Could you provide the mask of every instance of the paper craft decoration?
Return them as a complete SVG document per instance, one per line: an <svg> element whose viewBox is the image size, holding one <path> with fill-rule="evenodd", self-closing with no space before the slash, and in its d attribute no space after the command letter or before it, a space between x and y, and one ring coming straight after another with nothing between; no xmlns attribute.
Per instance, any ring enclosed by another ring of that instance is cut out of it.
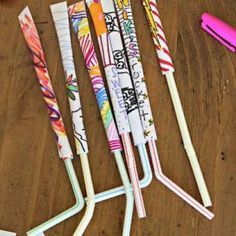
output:
<svg viewBox="0 0 236 236"><path fill-rule="evenodd" d="M129 134L130 130L127 114L125 108L125 104L123 99L122 92L117 70L116 68L111 46L103 14L101 5L99 1L88 0L86 2L88 6L94 25L97 36L100 51L110 93L118 129L122 139L123 144L130 176L133 188L134 195L135 199L135 203L137 211L139 218L145 217L146 215L144 204L141 191L139 184L137 171L136 166L135 159Z"/></svg>
<svg viewBox="0 0 236 236"><path fill-rule="evenodd" d="M19 15L19 19L22 30L28 45L30 49L31 55L36 73L39 79L40 86L43 94L44 99L47 105L48 112L50 117L51 124L56 135L57 145L59 153L60 158L64 159L73 158L73 154L71 150L69 142L66 134L65 129L56 99L55 95L54 95L49 76L46 63L40 42L37 34L37 30L35 26L32 18L28 9L29 8L25 8L21 15Z"/></svg>
<svg viewBox="0 0 236 236"><path fill-rule="evenodd" d="M74 5L69 8L69 15L70 15L74 30L77 36L84 56L87 69L89 73L94 91L98 102L101 115L108 139L111 152L118 151L122 151L122 146L115 124L106 91L97 59L94 48L87 18L83 2Z"/></svg>
<svg viewBox="0 0 236 236"><path fill-rule="evenodd" d="M84 177L87 196L87 205L85 213L81 221L73 236L82 235L90 222L92 218L94 212L95 204L95 197L92 179L89 164L87 153L88 153L88 148L83 121L82 111L79 92L78 83L76 76L71 41L69 23L69 19L67 9L67 3L65 2L54 4L50 6L58 38L62 59L65 75L66 84L68 93L68 97L69 101L73 124L74 138L75 136L77 152L80 156Z"/></svg>
<svg viewBox="0 0 236 236"><path fill-rule="evenodd" d="M155 172L156 178L190 205L202 214L209 219L212 219L215 215L212 213L198 202L194 199L182 189L173 182L167 177L166 177L162 171L158 154L156 146L155 139L151 138L148 143ZM115 5L118 13L118 17L121 24L122 32L123 37L126 38L126 42L128 42L125 44L127 52L129 47L133 47L135 44L135 49L139 52L138 45L133 18L131 5L129 0L122 2L118 0L115 0ZM130 64L132 64L132 58L131 55L128 59ZM138 61L142 67L141 60ZM129 31L126 26L129 26Z"/></svg>
<svg viewBox="0 0 236 236"><path fill-rule="evenodd" d="M146 12L147 19L149 23L152 36L162 73L166 77L169 88L177 119L181 133L184 145L186 151L197 183L203 202L205 207L211 206L212 204L207 188L201 169L199 164L198 159L193 146L189 132L185 118L183 110L174 78L173 74L174 70L173 62L172 62L167 43L163 29L158 10L156 4L156 0L143 0L143 4Z"/></svg>
<svg viewBox="0 0 236 236"><path fill-rule="evenodd" d="M86 64L87 69L90 75L91 80L93 87L94 92L96 96L100 109L101 115L103 117L105 113L109 115L113 113L108 112L110 106L107 102L107 96L106 91L107 90L103 89L104 85L103 83L102 76L100 71L96 54L94 50L93 42L91 36L87 15L85 9L84 2L82 1L69 7L69 13L73 27L80 44L84 57ZM146 150L143 146L140 146L139 150L142 168L144 175L143 179L139 181L141 189L147 187L151 182L152 178L152 174L150 165ZM124 185L116 188L105 191L101 193L96 194L95 199L96 202L99 202L107 200L111 198L119 196L125 193L127 194L127 190L124 189ZM110 124L108 125L107 119L103 119L104 126L106 130L111 125L112 127L114 123L114 119L109 120ZM116 157L121 146L114 145L118 147L116 151L113 148L110 141L110 148ZM106 132L109 140L110 140L108 132ZM125 173L125 169L123 169L121 173ZM122 162L122 157L120 154L120 159ZM116 130L116 138L118 132ZM91 73L92 69L95 71ZM105 110L103 111L103 106ZM113 130L113 128L110 129Z"/></svg>
<svg viewBox="0 0 236 236"><path fill-rule="evenodd" d="M131 224L132 220L132 216L134 203L134 199L128 176L125 167L122 157L121 152L122 148L119 137L118 132L116 128L113 116L108 98L101 73L98 62L93 43L88 22L87 15L85 11L85 6L83 1L69 7L68 10L71 20L71 21L82 51L86 65L87 70L91 79L91 83L95 94L100 111L110 148L115 157L116 161L121 177L123 183L125 187L126 197L126 205L125 218L123 228L123 235L130 235Z"/></svg>
<svg viewBox="0 0 236 236"><path fill-rule="evenodd" d="M73 158L73 154L68 140L60 111L58 105L55 94L52 87L44 54L37 30L30 12L27 6L20 14L18 17L22 31L30 51L32 57L33 63L40 85L43 96L48 110L51 123L53 129L56 135L57 144L59 155L64 161L76 199L76 203L74 206L63 213L55 217L48 222L28 232L27 231L27 235L34 236L39 234L45 231L51 227L57 224L70 217L81 210L84 205L84 201L78 181L76 177L74 169L71 160Z"/></svg>
<svg viewBox="0 0 236 236"><path fill-rule="evenodd" d="M118 73L119 79L121 85L123 97L125 104L126 111L128 115L128 118L135 146L146 143L144 138L142 125L139 114L138 104L129 69L128 63L126 57L125 52L122 41L119 27L113 1L107 0L101 0L103 11L105 18L107 28L113 54L115 61L116 68Z"/></svg>
<svg viewBox="0 0 236 236"><path fill-rule="evenodd" d="M85 130L83 122L83 118L80 98L79 93L78 83L75 70L72 52L71 40L70 38L69 23L67 11L67 7L66 2L62 2L57 4L51 5L52 14L57 32L61 53L65 76L66 78L66 84L70 107L72 117L74 134L77 152L77 154L84 153L88 153L88 148L87 139L85 134Z"/></svg>
<svg viewBox="0 0 236 236"><path fill-rule="evenodd" d="M126 50L131 71L132 75L133 82L136 92L136 94L139 106L140 115L142 122L143 126L144 134L146 141L152 140L156 140L157 138L155 127L148 94L142 65L136 35L135 27L133 21L132 11L130 1L126 0L125 1L117 0L115 3L118 16L122 32Z"/></svg>

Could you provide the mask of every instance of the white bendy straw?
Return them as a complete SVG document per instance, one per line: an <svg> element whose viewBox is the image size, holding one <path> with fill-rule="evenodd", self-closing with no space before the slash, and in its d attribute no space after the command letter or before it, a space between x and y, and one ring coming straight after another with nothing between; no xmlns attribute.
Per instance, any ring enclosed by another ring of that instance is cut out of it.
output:
<svg viewBox="0 0 236 236"><path fill-rule="evenodd" d="M52 127L56 135L57 141L57 145L60 158L64 161L69 178L72 186L76 201L75 205L64 212L46 222L39 226L27 232L27 235L34 236L41 234L53 226L63 221L77 213L84 207L84 199L76 176L71 159L73 158L73 155L66 132L60 111L54 91L51 82L43 50L38 33L31 14L27 6L20 14L18 17L22 31L30 51L33 62L34 67L39 81L41 90L47 107Z"/></svg>
<svg viewBox="0 0 236 236"><path fill-rule="evenodd" d="M85 183L86 190L87 194L87 204L85 213L78 227L78 230L74 234L74 236L79 236L83 234L87 226L91 220L94 212L95 204L95 197L92 179L89 165L88 156L88 148L83 121L82 111L79 92L78 83L75 70L71 40L70 33L69 19L67 9L67 2L62 2L56 4L50 5L50 7L56 30L58 38L61 54L64 70L67 90L69 102L72 118L73 124L73 128L75 139L77 153L80 157Z"/></svg>

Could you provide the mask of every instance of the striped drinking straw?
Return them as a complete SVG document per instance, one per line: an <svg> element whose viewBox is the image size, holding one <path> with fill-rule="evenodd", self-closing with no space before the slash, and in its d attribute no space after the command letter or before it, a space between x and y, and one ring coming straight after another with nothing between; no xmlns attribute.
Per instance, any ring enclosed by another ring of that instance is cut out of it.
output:
<svg viewBox="0 0 236 236"><path fill-rule="evenodd" d="M92 39L87 16L84 3L83 1L69 7L68 10L71 20L72 24L81 48L84 58L86 65L87 70L91 79L91 83L96 97L103 123L105 129L111 152L114 154L121 178L125 188L126 196L126 207L124 223L123 228L123 235L130 235L131 226L133 210L134 203L134 199L128 176L123 160L121 153L122 147L116 127L115 123L106 91L96 55Z"/></svg>
<svg viewBox="0 0 236 236"><path fill-rule="evenodd" d="M51 82L44 54L37 30L35 25L31 14L27 6L20 14L18 17L22 31L30 51L32 57L33 63L40 85L41 90L47 107L52 127L55 133L57 142L57 146L60 158L64 161L67 171L73 190L76 200L76 204L72 207L63 213L55 217L46 224L44 224L28 232L27 231L27 235L35 236L40 234L44 231L48 229L53 225L55 225L74 215L82 209L84 205L84 201L78 181L75 173L71 159L73 158L73 154L66 133L62 118L53 88Z"/></svg>
<svg viewBox="0 0 236 236"><path fill-rule="evenodd" d="M81 163L84 176L85 184L87 195L86 210L84 215L77 229L73 236L82 235L92 218L94 212L95 204L95 197L92 179L89 165L88 156L88 148L83 121L82 111L79 92L78 83L76 76L75 68L74 64L70 32L69 19L67 9L67 2L62 2L56 4L50 5L51 11L55 26L58 38L62 59L65 75L66 84L68 96L72 119L73 124L73 128L76 146L77 154L80 155Z"/></svg>
<svg viewBox="0 0 236 236"><path fill-rule="evenodd" d="M146 217L146 214L142 195L141 191L137 172L135 159L131 142L129 134L130 132L130 128L124 102L120 83L117 70L115 64L114 57L113 57L111 44L108 35L105 20L103 14L101 5L99 1L87 0L86 2L88 6L93 22L97 36L99 47L106 76L107 80L112 103L113 104L114 112L119 133L121 136L126 158L128 168L133 188L135 203L139 219L140 218Z"/></svg>
<svg viewBox="0 0 236 236"><path fill-rule="evenodd" d="M213 219L214 214L207 209L198 202L182 189L173 182L167 177L163 173L161 167L159 158L156 146L156 138L153 117L152 119L152 115L150 103L148 100L148 95L140 55L135 28L132 11L131 4L129 0L122 1L118 0L115 0L115 6L118 14L118 18L121 26L123 38L125 43L125 46L132 75L133 82L135 86L137 98L139 103L140 113L141 118L143 122L143 127L145 136L148 143L155 172L156 178L190 205L202 214L209 219Z"/></svg>
<svg viewBox="0 0 236 236"><path fill-rule="evenodd" d="M180 130L184 145L186 151L194 174L203 202L205 207L211 206L212 204L207 188L197 157L191 139L182 107L178 92L173 75L174 69L173 63L170 54L165 36L159 14L156 4L156 0L142 0L146 15L149 25L159 62L162 74L166 76L167 82L171 96L175 111Z"/></svg>

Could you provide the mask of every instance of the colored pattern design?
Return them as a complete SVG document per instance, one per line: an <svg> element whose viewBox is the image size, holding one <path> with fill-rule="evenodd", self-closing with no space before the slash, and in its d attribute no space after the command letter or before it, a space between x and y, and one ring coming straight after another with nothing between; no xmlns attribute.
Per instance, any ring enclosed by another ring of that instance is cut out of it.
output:
<svg viewBox="0 0 236 236"><path fill-rule="evenodd" d="M90 76L94 92L96 96L97 102L99 107L103 122L106 132L109 143L110 148L112 152L115 151L122 150L122 146L119 137L114 120L107 95L102 77L94 47L92 40L88 22L87 15L85 11L85 7L83 2L80 2L69 7L69 13L73 27L79 41L86 64L86 66Z"/></svg>
<svg viewBox="0 0 236 236"><path fill-rule="evenodd" d="M174 68L172 60L169 51L167 43L163 29L158 10L156 5L156 1L154 0L143 0L143 5L146 13L146 17L148 21L150 28L155 47L159 60L160 67L162 72L164 75L169 72L174 72Z"/></svg>
<svg viewBox="0 0 236 236"><path fill-rule="evenodd" d="M102 9L100 2L94 1L91 4L87 2L88 7L94 24L97 36L100 51L103 63L104 68L109 89L111 99L114 111L116 122L118 129L120 135L130 132L130 128L123 98L122 93L121 87L117 70L115 64L110 42L107 31L105 21L103 14Z"/></svg>
<svg viewBox="0 0 236 236"><path fill-rule="evenodd" d="M65 72L65 76L67 89L68 93L70 108L72 116L73 128L75 139L77 154L84 153L88 153L88 146L84 127L82 111L80 98L77 78L76 77L73 55L71 41L69 26L69 22L66 2L62 2L57 4L51 5L51 10L56 29L60 47L63 65Z"/></svg>
<svg viewBox="0 0 236 236"><path fill-rule="evenodd" d="M65 71L65 75L67 79L66 84L68 97L74 101L76 100L76 98L74 94L75 93L79 92L78 91L77 80L75 77L74 79L72 74L68 76L67 75Z"/></svg>
<svg viewBox="0 0 236 236"><path fill-rule="evenodd" d="M129 171L131 178L132 185L134 190L135 202L137 207L138 215L143 218L146 215L143 200L140 189L137 172L135 166L135 161L133 152L132 147L129 136L129 125L128 121L121 89L118 74L116 68L114 64L114 60L109 39L106 28L105 21L100 3L95 1L90 4L90 0L87 2L94 24L97 35L100 50L102 57L109 88L114 109L118 128L121 135L124 146L125 154ZM102 92L101 96L102 98L104 94Z"/></svg>
<svg viewBox="0 0 236 236"><path fill-rule="evenodd" d="M101 2L108 32L109 37L111 44L113 55L114 55L115 63L118 73L122 89L123 98L125 102L125 106L128 116L133 138L135 145L138 145L146 142L144 137L142 123L139 115L138 104L134 88L132 82L131 74L130 73L126 56L121 36L121 34L113 1L107 0L101 0Z"/></svg>
<svg viewBox="0 0 236 236"><path fill-rule="evenodd" d="M58 105L51 83L46 63L44 54L37 30L30 12L27 6L22 12L19 16L19 19L22 31L31 53L32 58L34 67L40 84L41 89L49 114L52 127L56 135L57 139L57 145L59 153L60 158L66 159L69 158L73 158L73 156L66 132Z"/></svg>
<svg viewBox="0 0 236 236"><path fill-rule="evenodd" d="M124 0L126 1L119 0L115 0L115 6L118 14L118 18L120 23L123 37L130 67L132 73L132 77L137 98L139 107L139 111L143 127L145 139L146 141L155 140L157 139L157 137L154 123L151 108L144 76L137 39L133 17L130 0Z"/></svg>

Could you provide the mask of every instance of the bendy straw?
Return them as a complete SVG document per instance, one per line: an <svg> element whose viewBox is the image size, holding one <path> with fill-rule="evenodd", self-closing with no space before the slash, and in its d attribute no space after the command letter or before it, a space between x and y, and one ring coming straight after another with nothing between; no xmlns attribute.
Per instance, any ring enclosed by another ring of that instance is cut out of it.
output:
<svg viewBox="0 0 236 236"><path fill-rule="evenodd" d="M97 65L97 59L94 49L93 43L89 27L87 15L83 1L70 7L69 13L71 17L72 24L74 25L74 30L81 44L82 51L85 56L86 65L91 59L91 65ZM143 172L144 176L139 183L141 188L145 188L151 183L152 179L152 174L150 165L146 149L143 145L139 145L138 148L139 153ZM95 202L99 202L107 200L121 195L125 193L124 185L116 188L112 189L96 194ZM96 94L97 100L104 97L101 89L101 93L97 93L98 91L96 88ZM79 37L78 30L83 33L88 33L87 37ZM96 81L97 76L91 76L91 73L89 72L91 78ZM114 142L110 142L110 147L112 151L112 148ZM98 75L102 77L98 66L99 71L97 71ZM97 85L101 84L100 79ZM77 25L79 20L79 30ZM86 68L90 71L89 67ZM96 63L94 63L94 59L95 61ZM101 105L98 106L101 107ZM80 21L81 18L81 23Z"/></svg>
<svg viewBox="0 0 236 236"><path fill-rule="evenodd" d="M123 235L130 235L133 211L134 201L132 190L123 160L121 153L122 147L116 127L115 123L106 91L101 72L99 66L93 43L90 31L87 15L85 11L85 6L83 1L69 7L68 10L71 20L71 21L82 51L88 72L90 76L92 85L97 101L100 111L103 123L105 129L111 152L114 154L121 178L125 188L126 196L126 205L125 218L123 228Z"/></svg>
<svg viewBox="0 0 236 236"><path fill-rule="evenodd" d="M117 14L120 24L124 41L124 43L132 76L134 86L138 102L141 120L143 125L144 137L147 142L151 140L157 140L157 136L156 132L153 118L148 94L143 70L140 55L136 37L135 28L132 15L131 4L129 0L122 1L120 0L115 0L115 4L117 12Z"/></svg>
<svg viewBox="0 0 236 236"><path fill-rule="evenodd" d="M138 146L139 156L140 156L141 164L143 172L143 177L140 181L139 183L141 188L145 188L146 187L151 183L152 179L152 174L150 165L146 149L141 145L142 146ZM88 27L89 27L87 16L85 9L84 3L79 1L78 5L76 4L71 7L69 14L74 11L79 11L71 19L73 24L77 22L77 19L84 18L82 19L81 20L80 26L80 31L83 31L83 29L88 29L86 30L90 31ZM125 191L124 186L121 186L96 194L95 199L95 203L107 200L121 195L125 193ZM94 48L92 40L90 35L90 37L88 40L84 40L83 43L84 46L81 45L83 53L84 54L86 54L94 51ZM78 39L78 28L74 27L77 37ZM104 95L102 93L96 96L99 100L100 95ZM90 58L91 57L86 57L85 61ZM87 48L88 42L90 47L88 47ZM95 57L93 53L93 58L96 58ZM82 10L79 9L81 6Z"/></svg>
<svg viewBox="0 0 236 236"><path fill-rule="evenodd" d="M123 98L119 79L112 52L110 41L108 35L106 26L103 14L101 5L99 1L88 0L86 2L88 6L96 32L100 51L105 72L107 80L115 115L116 121L118 128L119 133L121 136L124 149L129 172L131 180L133 186L133 190L135 199L135 203L138 215L139 219L140 218L146 217L146 214L142 195L139 183L135 160L134 154L129 134L130 132L130 128Z"/></svg>
<svg viewBox="0 0 236 236"><path fill-rule="evenodd" d="M67 9L67 2L62 2L56 4L50 5L51 10L58 38L62 59L64 69L65 73L66 87L67 87L69 103L72 117L73 127L77 152L78 155L80 155L82 168L84 176L85 184L87 195L87 205L85 213L77 229L74 234L75 236L83 234L87 226L91 220L94 212L95 204L95 197L92 179L89 165L88 156L88 148L83 121L82 111L79 92L78 83L76 76L71 42L69 20Z"/></svg>
<svg viewBox="0 0 236 236"><path fill-rule="evenodd" d="M126 1L123 3L119 1L115 1L115 5L117 10L120 23L127 53L133 78L134 84L140 85L141 82L145 83L143 70L142 67L136 34L135 29L132 12L131 6L129 1ZM206 217L209 219L212 219L214 215L210 211L204 207L178 186L163 174L160 163L159 157L157 152L155 136L149 136L150 133L146 132L146 138L149 139L148 143L155 172L156 178L185 201ZM142 112L142 106L141 106L141 117L145 118L142 114L149 114L149 115L153 124L152 114L150 117L151 112L151 108L149 104L149 109L147 105L146 108L147 112ZM139 94L146 94L146 99L148 99L146 85L142 84L142 88ZM142 100L142 96L138 96L138 92L136 89L137 97L140 102L139 104L143 104ZM152 133L156 132L152 128ZM144 123L145 120L143 118L143 125ZM145 104L148 104L147 100ZM145 124L143 127L145 128ZM137 86L134 87L137 88Z"/></svg>
<svg viewBox="0 0 236 236"><path fill-rule="evenodd" d="M146 187L151 183L152 179L152 174L150 165L146 149L142 148L142 145L139 149L140 157L141 162L144 175L142 179L139 182L141 188L145 188ZM96 194L95 201L96 203L99 202L107 200L121 195L125 193L124 188L125 187L121 186L119 187L118 187Z"/></svg>
<svg viewBox="0 0 236 236"><path fill-rule="evenodd" d="M199 164L198 159L193 146L187 125L183 110L173 75L174 69L173 63L170 55L167 43L160 18L158 10L156 4L156 0L143 0L143 4L145 9L147 19L149 23L150 29L158 58L159 58L159 63L161 68L162 74L166 76L167 81L172 100L177 118L183 141L184 145L186 151L197 183L203 202L206 207L211 206L212 204L202 172Z"/></svg>
<svg viewBox="0 0 236 236"><path fill-rule="evenodd" d="M37 30L35 25L31 14L27 6L18 16L21 28L26 41L31 53L32 58L34 67L39 81L43 96L47 106L50 118L51 124L56 136L57 140L57 145L60 158L64 161L67 171L73 190L76 200L76 204L72 207L63 213L55 217L46 224L44 224L28 232L27 231L27 235L37 235L48 229L53 225L57 224L70 217L78 212L83 208L84 204L84 200L81 191L72 163L71 159L73 158L73 155L65 129L62 118L55 95L52 86L44 54Z"/></svg>
<svg viewBox="0 0 236 236"><path fill-rule="evenodd" d="M114 55L115 63L118 73L122 90L123 97L125 102L126 112L127 112L130 125L131 129L132 137L134 141L134 144L140 148L146 149L143 129L140 117L139 112L138 104L129 68L121 36L121 34L117 19L116 13L113 1L107 0L101 0L101 2L106 23L109 37L111 44L113 55Z"/></svg>
<svg viewBox="0 0 236 236"><path fill-rule="evenodd" d="M113 1L109 0L101 0L101 3L104 15L109 37L111 44L112 51L114 56L115 62L122 90L122 92L125 104L126 111L128 115L129 122L132 134L132 137L136 146L141 145L145 145L145 139L143 133L143 129L139 114L137 98L136 99L135 91L133 86L128 64L121 36L120 30L117 19L114 5Z"/></svg>

